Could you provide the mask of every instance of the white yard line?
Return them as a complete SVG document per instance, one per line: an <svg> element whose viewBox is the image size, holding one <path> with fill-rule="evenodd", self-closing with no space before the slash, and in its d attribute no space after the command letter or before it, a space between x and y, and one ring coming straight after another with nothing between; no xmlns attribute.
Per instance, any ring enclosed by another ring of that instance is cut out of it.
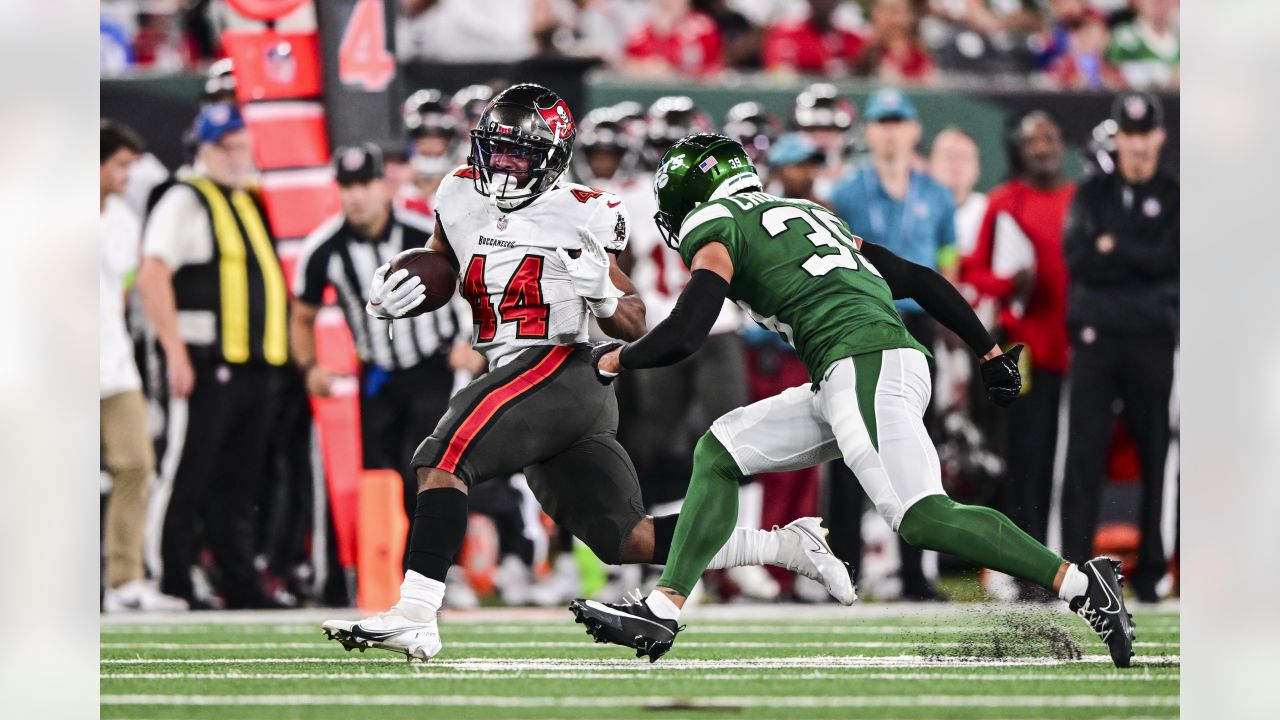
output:
<svg viewBox="0 0 1280 720"><path fill-rule="evenodd" d="M709 660L664 659L660 664L649 664L633 658L462 658L432 659L427 667L489 672L535 669L546 671L570 671L586 669L622 669L639 673L673 670L757 669L900 668L1058 666L1089 663L1111 663L1109 655L1086 655L1079 661L1065 661L1048 658L1025 658L1006 660L967 658L935 659L918 655L878 656L834 656L824 655L775 658L752 658ZM129 658L102 659L99 664L124 666L166 664L197 665L270 664L329 664L353 662L405 665L405 661L392 653L380 652L375 655L353 654L336 654L322 657L224 658L193 659ZM1136 662L1180 663L1180 655L1135 658Z"/></svg>
<svg viewBox="0 0 1280 720"><path fill-rule="evenodd" d="M1028 606L988 603L860 603L850 607L832 604L814 605L784 604L759 605L747 604L698 606L689 609L681 616L697 622L726 621L773 621L886 619L978 617L995 613L1026 612ZM191 624L195 621L208 624L268 624L294 623L317 624L332 618L356 619L370 614L354 608L311 608L298 610L173 612L134 613L102 616L100 623L102 627L147 624ZM443 618L446 623L543 622L563 622L568 615L564 607L548 608L483 608L472 610L443 610ZM1155 613L1176 616L1180 610L1179 602L1167 602L1157 604L1129 604L1131 612L1147 614ZM1033 606L1035 612L1070 614L1065 605Z"/></svg>
<svg viewBox="0 0 1280 720"><path fill-rule="evenodd" d="M876 672L833 672L828 670L790 674L762 673L694 673L682 672L677 676L660 676L652 680L665 681L688 680L711 681L752 681L867 680L909 682L929 681L1000 682L1180 682L1180 673L1154 675L1139 671L1077 674L1052 672L1040 673L1000 673ZM368 673L242 673L234 671L222 673L203 672L191 673L109 673L100 675L100 680L193 680L226 681L257 680L269 681L296 680L374 681L435 680L513 680L512 668L507 667L504 672L469 672L417 670L407 673L372 672ZM639 673L626 671L584 672L542 672L532 667L519 671L519 679L581 680L648 680Z"/></svg>
<svg viewBox="0 0 1280 720"><path fill-rule="evenodd" d="M921 639L917 641L855 641L787 642L762 641L680 642L679 647L689 649L720 648L747 649L827 648L834 649L939 648L949 649L972 647L974 642L932 642ZM117 650L239 650L318 649L337 646L332 642L275 642L217 643L136 642L108 642L99 644L102 649ZM472 641L448 642L447 647L467 649L519 649L540 648L609 650L609 646L579 640L569 641ZM1179 642L1153 642L1142 641L1133 643L1136 648L1180 648Z"/></svg>
<svg viewBox="0 0 1280 720"><path fill-rule="evenodd" d="M780 697L770 696L737 696L725 698L681 699L655 698L650 696L590 697L553 697L547 696L513 697L457 695L259 695L233 696L205 695L145 695L103 694L100 699L101 705L267 706L418 706L530 708L535 707L568 708L623 707L673 708L796 708L961 707L984 708L1054 708L1179 707L1179 698L1175 696L1120 696L1110 695L988 696L966 695Z"/></svg>
<svg viewBox="0 0 1280 720"><path fill-rule="evenodd" d="M701 624L690 628L690 634L731 635L761 633L788 635L880 635L967 634L1002 630L999 625L767 625L719 625ZM229 633L228 628L208 625L180 626L149 625L139 626L118 625L102 627L102 635L172 635L215 634L306 635L320 633L319 625L233 626ZM498 635L539 634L583 634L583 627L571 621L554 624L515 624L444 626L446 634L451 630L461 634ZM1143 622L1142 633L1148 635L1180 634L1179 626L1159 627Z"/></svg>

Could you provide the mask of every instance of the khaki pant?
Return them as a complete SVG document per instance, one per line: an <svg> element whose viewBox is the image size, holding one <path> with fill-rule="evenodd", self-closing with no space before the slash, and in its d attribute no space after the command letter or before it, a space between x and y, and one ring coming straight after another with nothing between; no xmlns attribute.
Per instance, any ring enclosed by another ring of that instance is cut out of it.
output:
<svg viewBox="0 0 1280 720"><path fill-rule="evenodd" d="M107 584L112 588L144 577L143 560L144 532L150 481L154 467L154 455L147 427L145 399L141 391L132 390L100 399L100 437L112 483L106 518Z"/></svg>

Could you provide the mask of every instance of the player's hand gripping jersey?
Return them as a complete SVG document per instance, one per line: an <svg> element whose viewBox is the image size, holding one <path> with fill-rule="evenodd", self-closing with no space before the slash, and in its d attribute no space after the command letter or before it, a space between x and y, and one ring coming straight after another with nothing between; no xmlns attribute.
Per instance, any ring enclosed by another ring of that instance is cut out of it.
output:
<svg viewBox="0 0 1280 720"><path fill-rule="evenodd" d="M688 266L696 253L710 241L726 246L735 271L727 295L764 327L777 332L797 349L815 383L834 360L891 348L914 348L928 353L907 331L894 307L891 290L876 268L859 253L854 236L846 224L823 207L804 200L778 198L763 192L748 192L704 203L687 215L680 227L678 251Z"/></svg>
<svg viewBox="0 0 1280 720"><path fill-rule="evenodd" d="M471 166L456 169L440 185L437 196L437 214L450 245L459 262L460 290L473 311L473 345L485 355L492 369L504 365L522 348L540 345L562 345L587 341L589 311L585 300L574 292L567 269L556 253L561 248L575 252L583 245L576 228L586 226L611 254L623 251L629 238L630 220L621 199L614 194L563 181L518 210L508 213L474 190Z"/></svg>

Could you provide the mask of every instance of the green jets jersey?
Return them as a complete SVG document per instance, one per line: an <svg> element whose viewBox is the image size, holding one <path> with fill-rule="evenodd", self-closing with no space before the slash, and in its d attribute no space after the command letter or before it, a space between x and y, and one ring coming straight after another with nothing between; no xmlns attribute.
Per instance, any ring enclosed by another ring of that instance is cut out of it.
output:
<svg viewBox="0 0 1280 720"><path fill-rule="evenodd" d="M779 198L759 191L730 196L701 205L685 217L680 229L679 253L687 266L697 252L709 242L720 242L727 248L735 270L727 296L749 313L761 326L777 332L798 351L814 382L819 382L830 363L846 357L891 348L915 348L929 354L907 331L894 307L891 291L879 272L859 253L848 225L824 208L809 201Z"/></svg>

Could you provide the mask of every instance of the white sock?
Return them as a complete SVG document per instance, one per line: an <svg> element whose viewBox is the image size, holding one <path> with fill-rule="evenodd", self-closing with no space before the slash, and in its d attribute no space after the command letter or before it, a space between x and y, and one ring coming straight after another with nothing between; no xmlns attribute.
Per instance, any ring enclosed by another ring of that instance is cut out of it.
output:
<svg viewBox="0 0 1280 720"><path fill-rule="evenodd" d="M1060 599L1069 602L1085 594L1088 588L1088 579L1075 563L1069 565L1067 569L1060 587L1059 594Z"/></svg>
<svg viewBox="0 0 1280 720"><path fill-rule="evenodd" d="M780 543L779 533L774 531L756 530L738 527L733 532L728 540L712 559L708 565L708 569L722 569L740 566L755 565L776 564Z"/></svg>
<svg viewBox="0 0 1280 720"><path fill-rule="evenodd" d="M655 588L645 600L646 604L651 611L659 618L667 620L678 620L681 610L666 594Z"/></svg>
<svg viewBox="0 0 1280 720"><path fill-rule="evenodd" d="M445 590L444 583L427 577L413 570L407 570L400 591L400 599L396 606L405 617L416 622L428 622L434 619L442 604Z"/></svg>

